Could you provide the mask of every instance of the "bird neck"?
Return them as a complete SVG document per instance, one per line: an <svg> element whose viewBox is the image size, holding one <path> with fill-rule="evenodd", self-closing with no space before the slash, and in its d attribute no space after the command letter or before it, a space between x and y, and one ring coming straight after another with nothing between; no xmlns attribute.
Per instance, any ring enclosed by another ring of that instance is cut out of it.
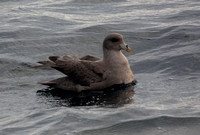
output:
<svg viewBox="0 0 200 135"><path fill-rule="evenodd" d="M111 50L104 49L104 55L103 59L106 65L115 65L115 66L119 64L123 64L121 63L125 64L129 62L128 61L126 57L125 57L121 51Z"/></svg>

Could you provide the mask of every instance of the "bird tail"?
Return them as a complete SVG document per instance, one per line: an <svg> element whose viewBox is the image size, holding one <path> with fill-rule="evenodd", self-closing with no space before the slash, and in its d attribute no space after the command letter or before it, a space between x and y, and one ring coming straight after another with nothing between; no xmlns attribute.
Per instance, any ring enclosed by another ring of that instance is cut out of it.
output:
<svg viewBox="0 0 200 135"><path fill-rule="evenodd" d="M54 80L49 80L51 81L44 81L38 82L38 84L47 85L52 87L56 85L56 81L55 83Z"/></svg>
<svg viewBox="0 0 200 135"><path fill-rule="evenodd" d="M31 67L33 68L39 68L52 67L56 67L56 64L54 62L50 61L39 61L38 63L42 65L35 65Z"/></svg>
<svg viewBox="0 0 200 135"><path fill-rule="evenodd" d="M78 86L80 85L74 83L73 80L69 79L71 78L66 77L62 77L54 80L44 81L38 82L38 83L43 85L47 85L51 87L65 90L76 91Z"/></svg>
<svg viewBox="0 0 200 135"><path fill-rule="evenodd" d="M49 59L50 60L53 62L54 62L61 57L59 56L50 56Z"/></svg>
<svg viewBox="0 0 200 135"><path fill-rule="evenodd" d="M55 68L56 67L56 63L54 62L60 57L58 56L50 56L49 59L49 61L39 61L38 63L42 65L37 65L31 66L34 68L41 68L50 67Z"/></svg>

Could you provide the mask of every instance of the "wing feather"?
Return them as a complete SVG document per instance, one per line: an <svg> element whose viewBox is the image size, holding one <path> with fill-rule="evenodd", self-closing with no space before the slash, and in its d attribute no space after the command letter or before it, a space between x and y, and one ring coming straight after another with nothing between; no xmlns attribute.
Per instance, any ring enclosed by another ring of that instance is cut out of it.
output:
<svg viewBox="0 0 200 135"><path fill-rule="evenodd" d="M85 60L80 60L80 59L74 56L71 56L68 55L64 56L51 56L49 57L49 61L44 61L38 62L44 67L51 67L65 74L74 82L78 84L87 86L91 84L91 83L98 82L102 80L102 76L103 72L101 67L102 67L100 63L98 62L99 58L98 59L93 57L88 56L84 58ZM85 59L89 59L91 60L87 60ZM45 84L44 82L43 84Z"/></svg>
<svg viewBox="0 0 200 135"><path fill-rule="evenodd" d="M94 61L100 60L100 58L90 55L87 55L79 59L81 60Z"/></svg>

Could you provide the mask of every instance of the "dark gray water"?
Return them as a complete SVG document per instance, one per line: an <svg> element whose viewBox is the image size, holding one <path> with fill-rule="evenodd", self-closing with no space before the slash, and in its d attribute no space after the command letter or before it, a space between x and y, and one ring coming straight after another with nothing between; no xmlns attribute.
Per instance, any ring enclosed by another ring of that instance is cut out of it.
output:
<svg viewBox="0 0 200 135"><path fill-rule="evenodd" d="M199 135L200 131L200 30L200 2L197 0L175 0L173 1L159 0L55 0L1 0L0 3L0 134L3 135L68 135L74 134L83 135L94 135L99 134L116 135ZM79 56L83 56L87 54L102 56L102 39L110 32L117 32L123 34L126 42L131 47L133 51L129 54L125 52L138 83L133 91L114 93L109 95L91 98L83 106L75 104L71 104L68 99L57 96L49 95L41 95L36 92L46 87L37 84L38 81L59 77L63 75L56 71L49 69L32 69L30 66L35 64L39 60L46 60L49 55L63 55L67 54Z"/></svg>

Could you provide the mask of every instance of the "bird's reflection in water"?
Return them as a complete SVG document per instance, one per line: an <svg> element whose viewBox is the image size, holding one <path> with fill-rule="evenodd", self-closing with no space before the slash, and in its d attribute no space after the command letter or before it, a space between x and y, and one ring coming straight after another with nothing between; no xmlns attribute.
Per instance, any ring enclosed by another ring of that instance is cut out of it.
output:
<svg viewBox="0 0 200 135"><path fill-rule="evenodd" d="M131 86L123 89L120 89L122 88L115 90L117 89L110 89L99 91L86 91L78 93L75 93L58 89L49 88L44 90L41 90L37 91L37 95L40 96L45 97L45 101L42 102L48 102L49 105L49 103L53 106L69 106L67 107L74 106L94 106L113 107L121 107L127 104L129 104L133 102L134 90L134 86ZM43 99L44 101L44 98L42 98Z"/></svg>

